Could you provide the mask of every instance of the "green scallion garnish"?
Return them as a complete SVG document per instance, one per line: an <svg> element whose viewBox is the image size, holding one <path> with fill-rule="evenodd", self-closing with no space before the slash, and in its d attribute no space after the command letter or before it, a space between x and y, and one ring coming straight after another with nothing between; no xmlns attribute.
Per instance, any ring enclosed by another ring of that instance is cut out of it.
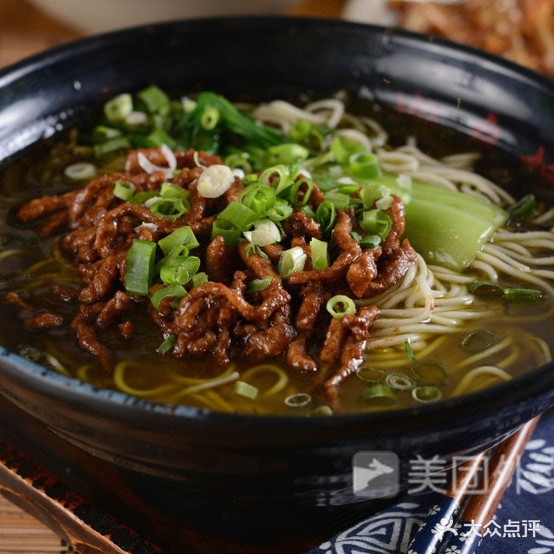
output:
<svg viewBox="0 0 554 554"><path fill-rule="evenodd" d="M494 344L495 335L490 331L483 329L479 329L470 333L463 338L461 342L461 346L464 351L472 353L476 353L484 351Z"/></svg>
<svg viewBox="0 0 554 554"><path fill-rule="evenodd" d="M235 382L234 387L234 392L239 395L253 400L256 399L259 393L259 389L251 384L239 380Z"/></svg>
<svg viewBox="0 0 554 554"><path fill-rule="evenodd" d="M356 307L354 301L349 297L345 295L335 295L329 299L326 305L327 311L331 314L333 318L342 318L348 315L354 315L356 312Z"/></svg>
<svg viewBox="0 0 554 554"><path fill-rule="evenodd" d="M124 284L127 291L132 294L147 296L151 285L154 273L156 250L156 243L139 239L134 239L132 244L126 254L126 258Z"/></svg>
<svg viewBox="0 0 554 554"><path fill-rule="evenodd" d="M125 201L130 200L134 196L136 189L135 185L131 182L122 180L117 180L114 185L113 193L115 197Z"/></svg>

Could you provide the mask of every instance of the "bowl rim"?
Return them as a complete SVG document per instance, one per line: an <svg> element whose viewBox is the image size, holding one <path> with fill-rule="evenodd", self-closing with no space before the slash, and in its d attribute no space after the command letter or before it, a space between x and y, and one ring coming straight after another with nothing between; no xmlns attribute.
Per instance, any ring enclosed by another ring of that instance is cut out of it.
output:
<svg viewBox="0 0 554 554"><path fill-rule="evenodd" d="M0 346L0 373L8 371L1 362L5 358L24 376L29 376L52 395L61 397L69 391L76 396L71 400L87 402L90 398L122 411L142 410L165 417L176 417L182 419L199 419L209 423L227 423L230 417L244 427L262 425L269 427L290 424L309 428L358 422L385 423L399 418L428 419L439 413L443 419L450 413L459 414L460 409L473 405L485 405L499 395L503 399L499 404L492 402L490 410L502 407L519 391L518 399L544 393L546 384L554 397L554 361L550 361L507 382L498 383L478 391L416 406L383 411L355 413L337 413L330 417L307 417L300 415L265 415L217 412L209 409L163 403L137 398L120 391L100 388L44 367ZM554 99L554 79L509 60L472 47L428 34L422 34L390 26L314 17L253 15L255 16L228 16L186 19L130 27L83 37L54 47L14 63L0 70L0 92L22 77L88 51L127 40L139 34L148 34L170 28L182 28L232 24L251 25L253 20L258 24L284 27L288 25L321 27L365 34L380 34L384 37L393 35L404 48L437 48L446 56L469 56L470 61L489 64L496 69L533 83L537 87L548 89ZM2 164L11 162L9 157Z"/></svg>

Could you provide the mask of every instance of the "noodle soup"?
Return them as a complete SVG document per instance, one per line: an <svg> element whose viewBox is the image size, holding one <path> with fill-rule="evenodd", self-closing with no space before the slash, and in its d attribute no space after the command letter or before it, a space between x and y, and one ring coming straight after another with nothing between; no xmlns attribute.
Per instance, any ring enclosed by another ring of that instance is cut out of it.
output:
<svg viewBox="0 0 554 554"><path fill-rule="evenodd" d="M73 134L8 167L2 178L2 318L14 323L1 329L1 344L50 368L102 387L115 388L137 397L228 412L317 416L407 407L467 393L510 379L550 360L554 261L553 209L534 196L518 197L515 183L537 177L507 156L449 132L342 95L304 105L279 100L261 105L233 105L213 92L192 98L172 99L155 86L133 95L120 95L106 104L102 121L92 130Z"/></svg>

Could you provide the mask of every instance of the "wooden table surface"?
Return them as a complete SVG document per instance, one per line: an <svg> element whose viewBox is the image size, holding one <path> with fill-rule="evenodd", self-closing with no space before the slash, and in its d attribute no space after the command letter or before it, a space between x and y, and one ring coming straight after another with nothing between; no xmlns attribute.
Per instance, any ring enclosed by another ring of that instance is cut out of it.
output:
<svg viewBox="0 0 554 554"><path fill-rule="evenodd" d="M0 0L0 69L27 57L57 45L82 37L84 32L65 25L41 12L25 0ZM72 552L71 547L39 520L13 504L0 493L0 554L44 554L52 552L59 553ZM306 0L298 2L289 12L293 15L313 15L323 17L339 17L345 0Z"/></svg>

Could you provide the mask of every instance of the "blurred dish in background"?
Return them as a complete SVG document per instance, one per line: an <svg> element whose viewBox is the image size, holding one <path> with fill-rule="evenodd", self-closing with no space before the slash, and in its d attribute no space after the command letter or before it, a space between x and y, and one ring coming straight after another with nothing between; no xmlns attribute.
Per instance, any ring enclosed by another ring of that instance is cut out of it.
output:
<svg viewBox="0 0 554 554"><path fill-rule="evenodd" d="M398 26L409 30L437 35L500 55L526 66L554 77L554 0L471 0L445 4L438 1L426 1L418 2L403 0L397 0L369 2L365 0L351 0L345 10L345 18L356 21L393 23Z"/></svg>
<svg viewBox="0 0 554 554"><path fill-rule="evenodd" d="M86 33L97 33L149 23L199 17L256 14L282 14L295 0L131 0L53 0L31 0L37 7L64 23Z"/></svg>

